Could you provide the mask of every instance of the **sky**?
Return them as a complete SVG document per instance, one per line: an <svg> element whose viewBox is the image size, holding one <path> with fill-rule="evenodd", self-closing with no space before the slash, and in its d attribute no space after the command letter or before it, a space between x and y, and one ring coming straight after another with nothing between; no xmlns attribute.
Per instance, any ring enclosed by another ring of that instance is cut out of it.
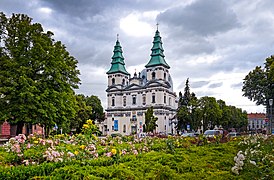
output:
<svg viewBox="0 0 274 180"><path fill-rule="evenodd" d="M265 108L261 106L256 106L254 102L243 96L242 87L245 76L257 66L264 66L265 59L273 54L274 46L274 0L268 0L205 0L93 0L29 0L25 1L19 0L0 0L0 10L9 16L13 13L26 14L42 25L45 31L53 31L55 40L59 40L66 46L69 53L78 60L78 67L81 73L80 77L81 83L76 93L88 96L95 95L101 99L102 105L106 108L107 71L109 70L114 47L118 33L123 52L127 71L133 76L134 72L140 72L149 61L152 45L153 37L157 28L156 24L159 23L158 28L161 34L166 62L169 64L175 92L184 91L186 79L189 78L190 90L195 93L197 97L210 96L224 100L227 105L232 105L247 111L248 113L265 112Z"/></svg>

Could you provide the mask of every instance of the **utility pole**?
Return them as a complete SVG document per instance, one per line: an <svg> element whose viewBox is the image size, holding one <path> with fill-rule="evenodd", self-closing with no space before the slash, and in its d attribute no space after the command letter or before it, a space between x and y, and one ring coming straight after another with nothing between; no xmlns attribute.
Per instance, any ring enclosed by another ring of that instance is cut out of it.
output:
<svg viewBox="0 0 274 180"><path fill-rule="evenodd" d="M272 118L272 111L273 99L269 99L270 113L270 133L271 135L273 131L272 128L273 128L272 125L273 127L272 123L273 119Z"/></svg>

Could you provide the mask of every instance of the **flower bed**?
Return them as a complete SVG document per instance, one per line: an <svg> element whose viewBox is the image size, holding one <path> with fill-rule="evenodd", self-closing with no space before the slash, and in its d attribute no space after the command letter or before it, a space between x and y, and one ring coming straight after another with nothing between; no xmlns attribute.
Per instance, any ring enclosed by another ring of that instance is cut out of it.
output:
<svg viewBox="0 0 274 180"><path fill-rule="evenodd" d="M176 137L170 136L166 138L148 137L139 139L133 136L99 138L92 134L95 130L89 131L93 127L92 122L88 122L84 129L83 133L75 136L57 135L48 139L44 139L35 135L31 135L27 137L20 135L9 140L10 141L0 148L0 175L1 179L68 179L111 179L115 178L120 179L192 179L196 178L200 179L204 178L211 179L252 179L274 179L274 160L273 151L274 138L270 136L251 136L235 138L226 143L221 143L221 138L216 138L208 139L201 136L197 138L183 137Z"/></svg>

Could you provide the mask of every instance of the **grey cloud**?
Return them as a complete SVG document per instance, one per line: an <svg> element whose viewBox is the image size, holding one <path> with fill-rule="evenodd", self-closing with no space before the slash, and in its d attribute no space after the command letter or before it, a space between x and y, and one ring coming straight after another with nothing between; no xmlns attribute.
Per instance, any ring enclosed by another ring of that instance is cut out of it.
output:
<svg viewBox="0 0 274 180"><path fill-rule="evenodd" d="M208 88L213 88L211 89L220 87L224 84L222 82L218 83L214 83L209 85Z"/></svg>
<svg viewBox="0 0 274 180"><path fill-rule="evenodd" d="M182 56L203 54L210 54L214 52L215 51L215 47L212 43L200 36L197 36L193 34L185 33L179 33L178 31L178 35L174 34L170 35L170 39L169 37L166 41L167 46L171 46L173 47L172 49L168 49L168 51L171 51L171 54L174 54L178 56L175 58L182 58Z"/></svg>
<svg viewBox="0 0 274 180"><path fill-rule="evenodd" d="M191 87L194 88L199 88L204 86L210 83L209 81L193 81L195 82L190 82Z"/></svg>
<svg viewBox="0 0 274 180"><path fill-rule="evenodd" d="M235 14L223 1L219 0L209 0L205 1L201 0L198 0L187 6L182 6L169 9L162 13L157 17L158 21L163 22L171 26L176 27L180 26L187 30L203 36L213 35L215 33L227 31L238 26L237 16Z"/></svg>
<svg viewBox="0 0 274 180"><path fill-rule="evenodd" d="M242 88L243 84L242 82L240 83L232 84L231 87L234 88Z"/></svg>

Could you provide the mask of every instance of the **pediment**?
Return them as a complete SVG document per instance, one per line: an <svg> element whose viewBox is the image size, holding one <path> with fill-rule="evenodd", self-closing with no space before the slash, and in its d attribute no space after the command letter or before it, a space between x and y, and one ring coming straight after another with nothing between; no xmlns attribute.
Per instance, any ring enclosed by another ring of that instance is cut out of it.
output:
<svg viewBox="0 0 274 180"><path fill-rule="evenodd" d="M120 90L118 87L114 86L109 86L106 90L107 92L110 91Z"/></svg>
<svg viewBox="0 0 274 180"><path fill-rule="evenodd" d="M142 88L142 86L136 84L132 84L128 86L124 89L126 90L140 88Z"/></svg>
<svg viewBox="0 0 274 180"><path fill-rule="evenodd" d="M149 81L146 85L146 87L155 86L161 86L169 88L170 86L170 85L163 81Z"/></svg>

